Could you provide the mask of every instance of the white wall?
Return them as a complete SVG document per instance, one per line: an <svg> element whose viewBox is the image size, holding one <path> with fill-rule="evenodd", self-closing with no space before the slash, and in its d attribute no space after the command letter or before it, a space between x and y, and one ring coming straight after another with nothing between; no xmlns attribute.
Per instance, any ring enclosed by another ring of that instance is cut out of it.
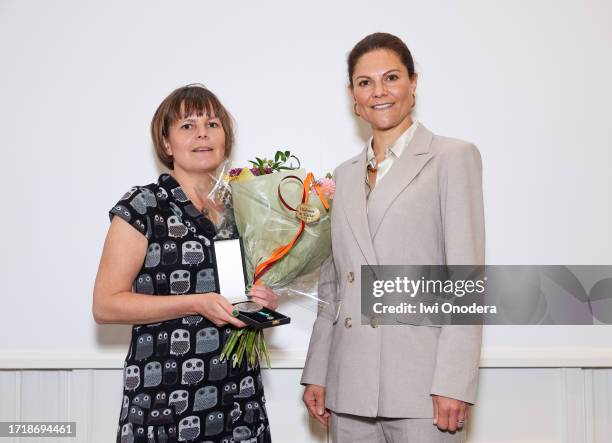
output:
<svg viewBox="0 0 612 443"><path fill-rule="evenodd" d="M237 120L236 163L283 148L292 149L314 173L323 174L362 148L367 130L354 119L346 92L345 58L352 45L371 31L387 31L399 35L411 47L419 74L416 117L436 133L471 140L480 148L484 163L488 261L493 264L611 264L611 174L612 125L608 124L612 87L612 60L607 56L612 39L612 4L604 1L556 1L371 2L361 1L260 2L62 1L57 2L0 0L0 128L4 166L0 179L6 200L0 223L2 238L2 303L0 311L0 367L11 368L20 360L27 367L45 367L48 357L38 358L42 349L60 355L87 355L60 366L99 367L90 362L100 360L114 368L115 356L125 352L130 328L94 325L90 311L93 282L108 222L107 211L131 185L151 183L161 171L152 152L147 126L157 105L175 86L202 81L220 96ZM537 327L496 327L485 328L484 350L488 355L509 356L518 364L542 353L557 364L612 366L611 326ZM271 345L299 363L307 344L313 313L294 306L285 306L293 325L274 331Z"/></svg>

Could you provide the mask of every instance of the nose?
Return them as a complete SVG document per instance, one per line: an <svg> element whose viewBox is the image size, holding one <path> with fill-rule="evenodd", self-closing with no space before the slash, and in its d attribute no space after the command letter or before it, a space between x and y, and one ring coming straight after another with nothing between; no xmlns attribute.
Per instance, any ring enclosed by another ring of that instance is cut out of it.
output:
<svg viewBox="0 0 612 443"><path fill-rule="evenodd" d="M202 125L198 128L197 137L199 139L204 139L208 137L206 125Z"/></svg>
<svg viewBox="0 0 612 443"><path fill-rule="evenodd" d="M383 81L381 79L380 81L376 81L375 84L374 95L376 98L381 97L387 94L386 87Z"/></svg>

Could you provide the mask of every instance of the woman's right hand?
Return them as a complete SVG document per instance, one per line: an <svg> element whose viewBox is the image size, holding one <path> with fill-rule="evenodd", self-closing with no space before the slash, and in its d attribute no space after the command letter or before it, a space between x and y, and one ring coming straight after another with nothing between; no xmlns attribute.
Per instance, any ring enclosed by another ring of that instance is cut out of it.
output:
<svg viewBox="0 0 612 443"><path fill-rule="evenodd" d="M246 324L232 315L232 312L236 309L227 300L227 299L218 293L210 292L212 293L200 294L199 293L196 299L196 307L198 314L202 315L219 327L229 324L238 328L246 327Z"/></svg>

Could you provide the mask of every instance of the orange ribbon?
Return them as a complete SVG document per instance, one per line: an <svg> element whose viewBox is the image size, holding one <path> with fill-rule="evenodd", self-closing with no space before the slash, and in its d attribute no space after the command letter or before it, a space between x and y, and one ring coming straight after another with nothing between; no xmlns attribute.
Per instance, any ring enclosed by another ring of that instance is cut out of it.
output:
<svg viewBox="0 0 612 443"><path fill-rule="evenodd" d="M254 284L257 284L259 279L278 261L288 254L299 238L304 230L305 226L305 223L302 219L300 225L298 232L289 243L274 250L269 258L257 266L254 275ZM312 173L308 173L303 183L303 191L301 203L307 205L311 182L314 186L315 190L325 209L329 210L329 204L316 182ZM279 183L278 194L280 199L284 206L295 213L296 209L289 206L282 197ZM296 176L287 176L282 179L294 178L302 182L300 178Z"/></svg>

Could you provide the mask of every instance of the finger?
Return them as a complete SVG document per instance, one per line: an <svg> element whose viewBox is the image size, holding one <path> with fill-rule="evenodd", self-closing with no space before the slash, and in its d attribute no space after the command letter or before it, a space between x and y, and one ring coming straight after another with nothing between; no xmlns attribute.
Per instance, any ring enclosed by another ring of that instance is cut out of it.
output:
<svg viewBox="0 0 612 443"><path fill-rule="evenodd" d="M456 431L457 428L458 412L456 409L452 408L449 413L448 424L448 431L452 432Z"/></svg>
<svg viewBox="0 0 612 443"><path fill-rule="evenodd" d="M270 290L262 289L264 288L253 287L249 293L249 295L253 296L257 296L262 298L271 299L273 295L273 294Z"/></svg>
<svg viewBox="0 0 612 443"><path fill-rule="evenodd" d="M447 430L448 428L448 418L449 420L448 408L442 407L444 406L439 405L438 414L437 427L442 430Z"/></svg>
<svg viewBox="0 0 612 443"><path fill-rule="evenodd" d="M219 319L234 326L238 328L242 328L246 326L246 324L237 318L231 313L227 312L225 307L220 305ZM237 312L236 310L236 316L237 314L238 310ZM232 311L234 311L233 309L232 307Z"/></svg>
<svg viewBox="0 0 612 443"><path fill-rule="evenodd" d="M268 308L272 309L270 305L271 305L270 301L266 299L256 296L252 296L251 299L251 301L255 302L267 308Z"/></svg>
<svg viewBox="0 0 612 443"><path fill-rule="evenodd" d="M312 398L305 399L305 402L309 413L311 417L320 422L321 422L321 417L317 414L316 407L316 401L314 397L310 397Z"/></svg>
<svg viewBox="0 0 612 443"><path fill-rule="evenodd" d="M315 392L316 405L317 409L317 413L319 416L323 416L325 412L325 403L324 394L320 392L316 393Z"/></svg>
<svg viewBox="0 0 612 443"><path fill-rule="evenodd" d="M436 425L438 420L438 409L437 398L436 396L432 396L433 408L433 424Z"/></svg>

